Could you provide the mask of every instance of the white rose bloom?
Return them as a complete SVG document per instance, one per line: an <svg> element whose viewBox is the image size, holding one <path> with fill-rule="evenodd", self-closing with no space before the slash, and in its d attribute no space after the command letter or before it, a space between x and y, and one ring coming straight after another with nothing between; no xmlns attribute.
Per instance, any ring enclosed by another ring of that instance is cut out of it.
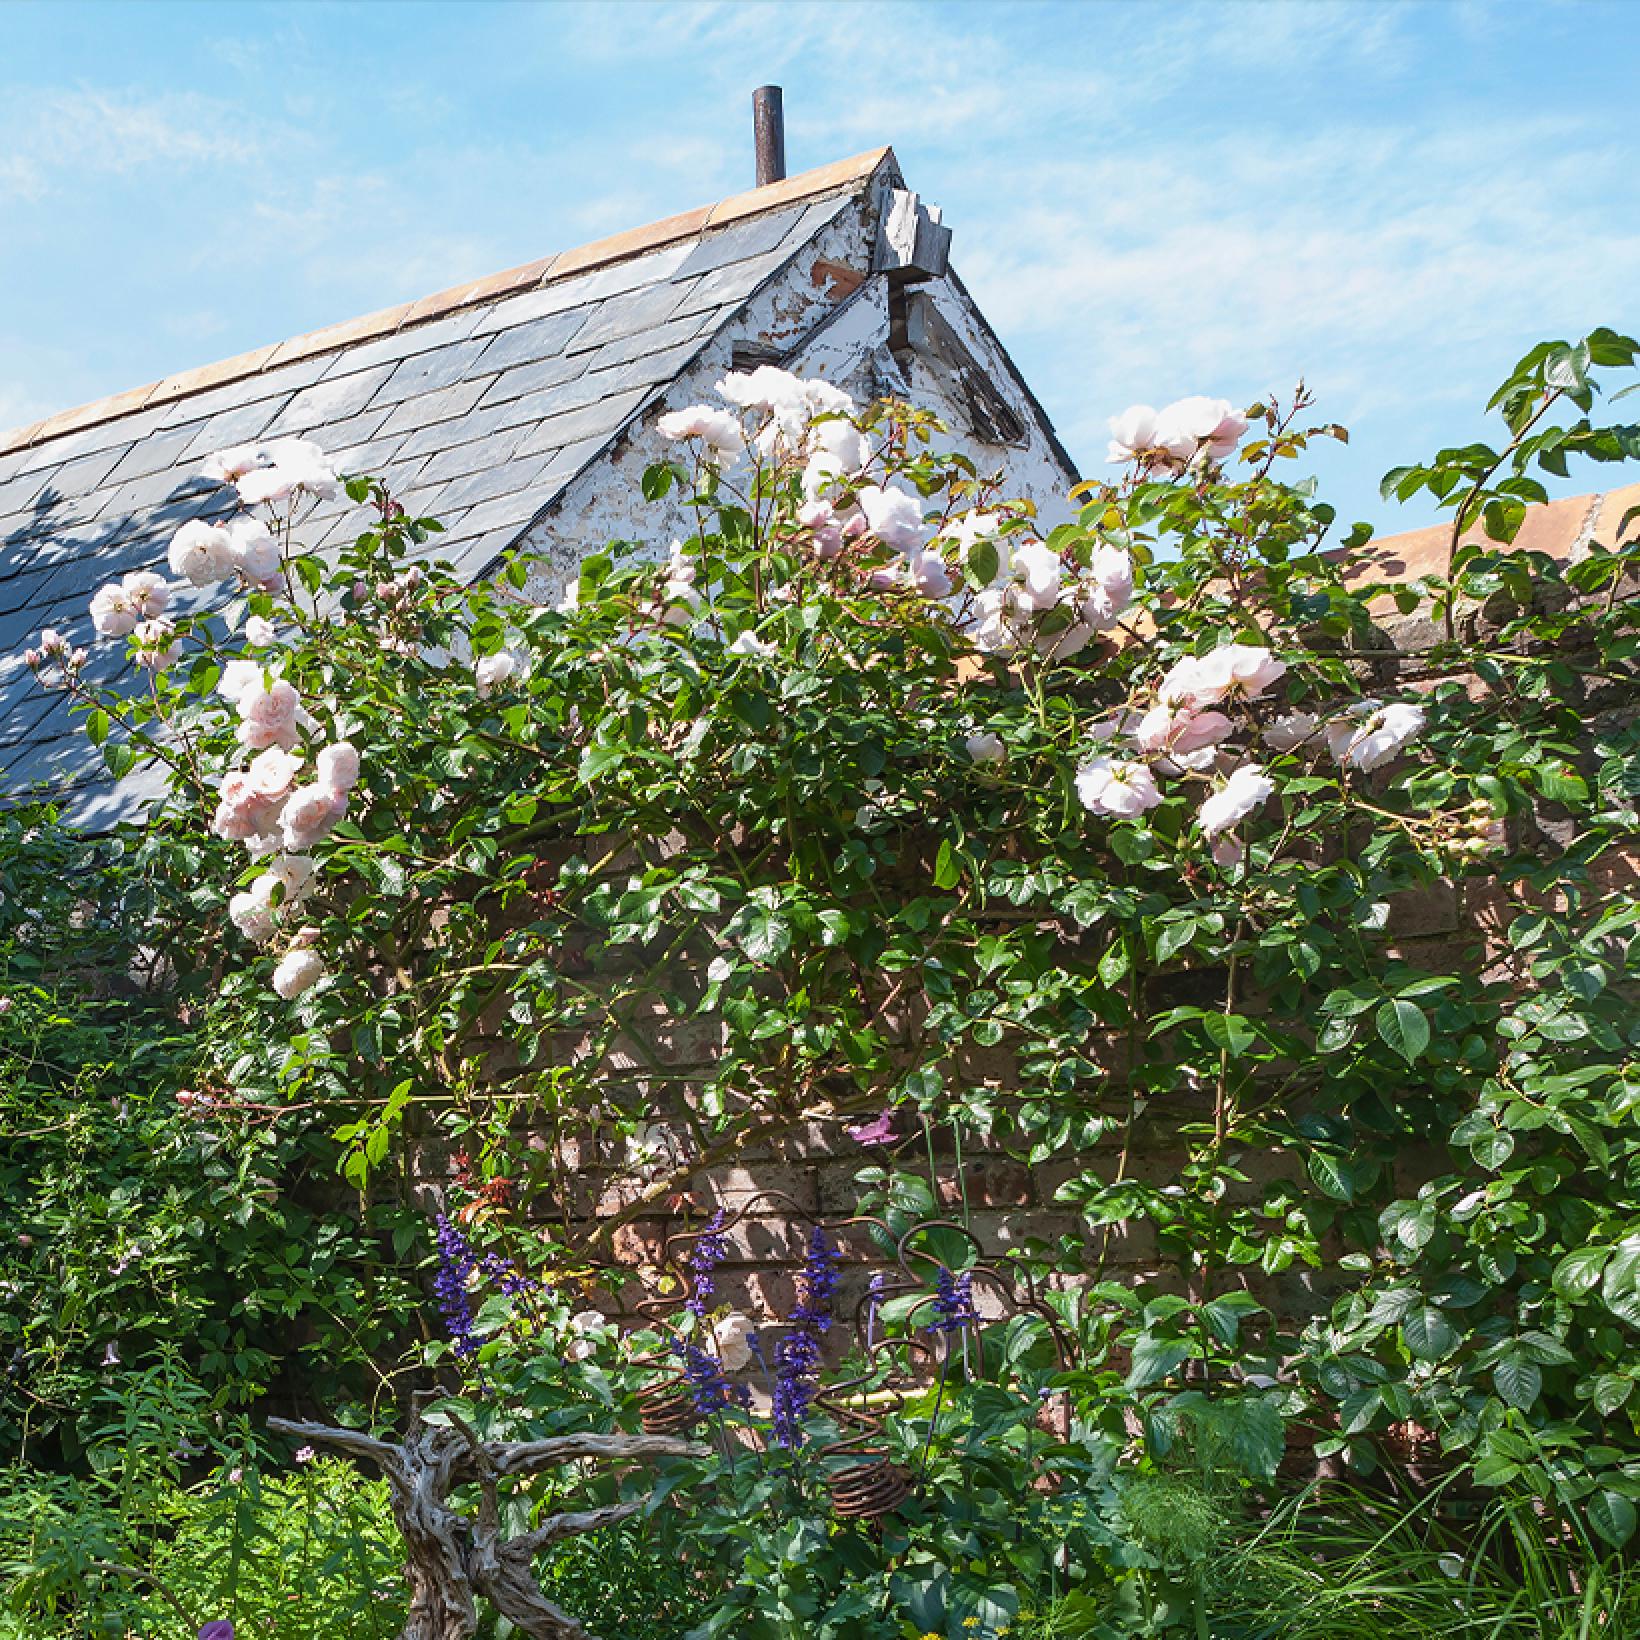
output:
<svg viewBox="0 0 1640 1640"><path fill-rule="evenodd" d="M929 534L923 519L922 506L918 498L903 490L869 485L859 490L858 501L871 532L891 548L908 556L922 548Z"/></svg>
<svg viewBox="0 0 1640 1640"><path fill-rule="evenodd" d="M282 565L279 544L262 519L248 514L233 519L226 527L234 566L247 581L258 584L266 583L277 575Z"/></svg>
<svg viewBox="0 0 1640 1640"><path fill-rule="evenodd" d="M217 583L231 575L235 567L230 536L225 528L199 520L192 520L180 527L173 537L168 552L168 562L172 572L201 587Z"/></svg>
<svg viewBox="0 0 1640 1640"><path fill-rule="evenodd" d="M977 763L1002 762L1006 757L1006 747L1000 737L993 732L981 731L968 736L965 742L965 748L971 760Z"/></svg>
<svg viewBox="0 0 1640 1640"><path fill-rule="evenodd" d="M90 601L89 614L94 628L100 636L112 638L124 637L133 631L140 618L123 583L111 582L99 588Z"/></svg>
<svg viewBox="0 0 1640 1640"><path fill-rule="evenodd" d="M296 854L281 854L272 860L267 871L257 878L252 886L255 891L261 892L271 901L275 886L283 890L282 904L293 906L305 898L311 886L316 870L315 862L308 856Z"/></svg>
<svg viewBox="0 0 1640 1640"><path fill-rule="evenodd" d="M1075 784L1079 798L1088 811L1119 817L1134 817L1158 805L1162 799L1150 769L1143 763L1100 756L1088 760L1077 769Z"/></svg>
<svg viewBox="0 0 1640 1640"><path fill-rule="evenodd" d="M1321 729L1320 721L1314 714L1298 711L1282 715L1264 729L1261 737L1268 746L1279 752L1291 751L1313 739Z"/></svg>
<svg viewBox="0 0 1640 1640"><path fill-rule="evenodd" d="M287 795L301 769L301 760L282 747L272 746L253 758L245 771L248 790L258 798L276 799Z"/></svg>
<svg viewBox="0 0 1640 1640"><path fill-rule="evenodd" d="M1255 765L1247 764L1239 767L1231 773L1225 785L1203 801L1198 814L1198 822L1205 837L1212 838L1236 826L1260 807L1275 791L1275 782Z"/></svg>
<svg viewBox="0 0 1640 1640"><path fill-rule="evenodd" d="M1197 395L1176 401L1157 414L1154 431L1155 443L1166 450L1176 463L1187 464L1203 451L1213 460L1222 460L1235 450L1249 423L1227 401Z"/></svg>
<svg viewBox="0 0 1640 1640"><path fill-rule="evenodd" d="M1105 630L1114 625L1131 604L1135 585L1134 568L1130 554L1124 550L1102 542L1095 549L1087 576L1082 585L1082 598L1077 609L1081 619L1096 630Z"/></svg>
<svg viewBox="0 0 1640 1640"><path fill-rule="evenodd" d="M906 563L906 574L911 585L927 599L940 599L949 596L954 585L945 562L937 550L924 549L911 554Z"/></svg>
<svg viewBox="0 0 1640 1640"><path fill-rule="evenodd" d="M303 948L289 951L277 965L272 976L272 987L283 1000L291 1000L305 992L326 976L324 961L316 951Z"/></svg>
<svg viewBox="0 0 1640 1640"><path fill-rule="evenodd" d="M174 665L180 656L181 646L173 623L163 618L142 621L135 627L132 636L137 647L133 658L136 665L146 670L158 672Z"/></svg>
<svg viewBox="0 0 1640 1640"><path fill-rule="evenodd" d="M244 631L247 643L254 648L265 648L274 645L277 641L276 629L273 622L264 616L252 615L245 622Z"/></svg>
<svg viewBox="0 0 1640 1640"><path fill-rule="evenodd" d="M323 747L316 755L315 768L317 783L334 793L347 793L356 785L360 770L360 755L350 742L342 741Z"/></svg>
<svg viewBox="0 0 1640 1640"><path fill-rule="evenodd" d="M1005 655L1012 653L1019 645L1018 637L1009 618L1006 593L1002 588L992 587L979 594L974 601L975 616L970 626L970 635L975 647L983 653Z"/></svg>
<svg viewBox="0 0 1640 1640"><path fill-rule="evenodd" d="M480 695L487 696L508 683L519 673L521 665L519 657L512 650L506 648L479 658L474 663L474 679Z"/></svg>
<svg viewBox="0 0 1640 1640"><path fill-rule="evenodd" d="M228 905L228 918L244 937L257 944L265 944L271 939L275 930L275 916L269 901L257 892L254 884L252 889L237 893L230 898Z"/></svg>
<svg viewBox="0 0 1640 1640"><path fill-rule="evenodd" d="M739 419L731 413L706 405L697 405L662 415L656 423L657 431L665 438L676 441L698 438L714 453L721 456L737 456L745 447L745 434Z"/></svg>
<svg viewBox="0 0 1640 1640"><path fill-rule="evenodd" d="M1061 559L1045 542L1027 538L1012 548L1010 569L1015 581L1012 591L1013 600L1023 609L1040 612L1053 608L1058 604L1063 579Z"/></svg>
<svg viewBox="0 0 1640 1640"><path fill-rule="evenodd" d="M751 1345L757 1334L757 1327L747 1316L731 1312L718 1320L712 1328L720 1363L726 1373L743 1371L752 1362L753 1354Z"/></svg>
<svg viewBox="0 0 1640 1640"><path fill-rule="evenodd" d="M1138 404L1109 419L1108 425L1111 435L1106 458L1113 463L1126 463L1141 460L1145 453L1156 446L1156 412L1150 405Z"/></svg>
<svg viewBox="0 0 1640 1640"><path fill-rule="evenodd" d="M245 473L263 464L260 446L253 443L231 447L207 456L200 469L201 476L220 482L234 483Z"/></svg>
<svg viewBox="0 0 1640 1640"><path fill-rule="evenodd" d="M1375 701L1364 701L1351 708L1349 715L1328 724L1325 732L1330 751L1339 764L1369 772L1392 760L1423 731L1427 716L1421 708L1405 703L1381 704Z"/></svg>
<svg viewBox="0 0 1640 1640"><path fill-rule="evenodd" d="M266 671L261 662L239 658L226 662L215 688L217 695L236 704L248 689L262 686Z"/></svg>
<svg viewBox="0 0 1640 1640"><path fill-rule="evenodd" d="M767 659L776 653L775 646L759 638L752 631L748 630L743 632L727 646L728 653Z"/></svg>

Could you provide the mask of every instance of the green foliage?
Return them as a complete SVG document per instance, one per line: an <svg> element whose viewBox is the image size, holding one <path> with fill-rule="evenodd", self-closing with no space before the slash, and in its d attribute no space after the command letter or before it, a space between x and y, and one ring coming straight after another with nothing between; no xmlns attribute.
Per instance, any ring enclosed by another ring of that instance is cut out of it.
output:
<svg viewBox="0 0 1640 1640"><path fill-rule="evenodd" d="M831 488L840 513L885 483L925 515L951 595L922 597L890 541L853 524L828 547L804 505L803 453L772 433L749 478L700 459L651 467L643 492L688 528L667 561L633 543L587 558L564 604L520 596L543 567L521 560L471 588L426 556L433 531L366 479L348 486L375 513L339 554L303 553L294 512L276 518L293 596L258 589L181 627L187 657L124 711L82 689L89 726L117 768L142 748L174 764L173 795L132 848L150 917L179 933L178 976L197 1013L185 1054L222 1108L141 1142L211 1182L206 1240L253 1254L213 1228L246 1185L319 1154L291 1112L326 1122L344 1180L367 1201L408 1194L408 1158L428 1139L463 1151L470 1223L568 1303L622 1232L698 1174L802 1131L859 1157L862 1201L897 1236L939 1198L912 1147L933 1130L994 1145L1055 1183L1059 1226L1010 1247L1017 1275L1049 1278L1074 1359L954 1378L949 1408L906 1398L887 1438L926 1484L875 1534L831 1517L817 1459L729 1453L697 1472L682 1546L732 1585L697 1630L767 1639L998 1631L1033 1599L1129 1635L1202 1624L1243 1491L1275 1484L1295 1423L1359 1475L1412 1447L1479 1488L1535 1497L1583 1545L1628 1543L1640 1495L1634 1330L1640 1326L1640 1074L1634 1004L1640 914L1627 884L1640 794L1632 521L1572 563L1513 548L1524 508L1573 455L1614 462L1640 454L1635 428L1591 420L1602 372L1634 363L1636 343L1605 331L1530 352L1497 395L1505 434L1390 475L1390 491L1432 494L1455 513L1447 570L1386 590L1333 549L1333 512L1287 466L1336 427L1302 425L1307 403L1261 406L1234 462L1140 459L1119 482L1079 486L1074 517L1046 533L967 460L934 455L931 419L891 404L855 416L870 462ZM295 790L321 796L317 744L351 742L362 774L313 839L312 888L268 891L258 947L225 914L229 894L261 874L212 813L246 754L235 711L216 694L247 614L281 623L275 663L304 704ZM248 1218L277 1250L313 1237L344 1280L334 1303L255 1243L275 1280L257 1308L319 1310L366 1348L418 1231L366 1244L379 1219L298 1221L286 1192ZM632 1420L642 1374L539 1359L482 1418ZM1211 694L1227 725L1206 758L1142 740L1150 714L1194 716L1176 680L1243 647L1257 678ZM184 1050L133 1041L67 1012L77 1040L40 1096L56 1101ZM269 1362L211 1299L191 1310L220 1382L261 1382ZM592 1139L627 1162L615 1213L587 1222L572 1161ZM1093 644L1081 601L1115 558L1136 570L1137 602ZM73 1312L33 1326L89 1383L95 1284ZM1215 843L1204 809L1245 759L1270 783ZM498 1371L518 1334L513 1311L485 1305L477 1366ZM848 1125L889 1110L915 1139L852 1152ZM1038 1441L1036 1390L1065 1396L1072 1436ZM85 1269L138 1234L101 1206ZM107 1142L99 1130L62 1165L64 1201ZM1440 617L1389 642L1382 623L1424 605ZM1099 796L1109 757L1126 766L1121 803ZM44 1218L53 1259L79 1217ZM1153 1274L1113 1279L1128 1247ZM1031 589L1044 561L1063 595Z"/></svg>
<svg viewBox="0 0 1640 1640"><path fill-rule="evenodd" d="M82 1463L112 1402L146 1371L180 1371L206 1397L204 1411L250 1402L291 1365L318 1392L344 1396L365 1390L364 1354L384 1350L408 1315L407 1286L333 1189L334 1146L302 1113L246 1111L233 1123L209 1122L176 1095L199 1087L197 988L170 986L142 936L165 921L166 878L145 869L116 844L91 847L46 812L0 815L0 1220L0 1454ZM188 950L178 939L164 953L185 963Z"/></svg>

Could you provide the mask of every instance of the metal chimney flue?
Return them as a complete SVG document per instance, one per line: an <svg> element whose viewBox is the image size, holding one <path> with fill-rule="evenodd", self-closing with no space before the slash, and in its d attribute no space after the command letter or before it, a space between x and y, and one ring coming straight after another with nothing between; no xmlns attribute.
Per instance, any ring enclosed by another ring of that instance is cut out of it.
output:
<svg viewBox="0 0 1640 1640"><path fill-rule="evenodd" d="M756 162L756 185L760 187L784 180L786 176L785 138L782 87L770 85L758 88L753 94L754 130Z"/></svg>

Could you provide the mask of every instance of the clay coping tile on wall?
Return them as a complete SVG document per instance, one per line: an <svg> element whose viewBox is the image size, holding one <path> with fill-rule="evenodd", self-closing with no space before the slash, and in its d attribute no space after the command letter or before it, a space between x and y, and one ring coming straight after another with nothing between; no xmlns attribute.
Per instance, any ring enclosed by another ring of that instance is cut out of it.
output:
<svg viewBox="0 0 1640 1640"><path fill-rule="evenodd" d="M87 404L0 436L0 453L31 446L46 439L133 413L148 404L167 402L287 363L391 333L464 307L638 256L720 225L835 191L875 176L882 167L895 165L892 148L883 147L684 213L405 304L168 377L162 382Z"/></svg>

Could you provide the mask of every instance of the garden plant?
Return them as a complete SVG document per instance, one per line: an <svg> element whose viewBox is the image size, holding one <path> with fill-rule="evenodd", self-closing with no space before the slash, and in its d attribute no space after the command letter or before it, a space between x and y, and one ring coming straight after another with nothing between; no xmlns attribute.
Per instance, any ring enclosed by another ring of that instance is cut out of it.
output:
<svg viewBox="0 0 1640 1640"><path fill-rule="evenodd" d="M1640 1500L1640 1158L1633 877L1640 761L1634 523L1567 560L1512 545L1548 474L1640 458L1640 429L1597 413L1601 376L1633 367L1640 343L1601 331L1532 349L1492 400L1502 432L1389 474L1385 495L1430 494L1451 520L1444 570L1387 587L1299 470L1320 425L1305 391L1245 408L1201 398L1113 417L1110 476L1081 484L1052 529L943 440L932 416L762 366L659 422L672 454L643 473L644 495L694 521L675 541L612 542L544 600L527 555L468 585L440 563L437 526L298 439L220 452L207 467L236 508L178 531L169 570L101 588L89 619L129 663L111 683L76 634L46 633L28 658L44 686L68 691L115 776L163 768L166 794L117 838L80 840L43 807L3 821L4 1099L0 1442L5 1595L26 1633L467 1635L490 1611L416 1629L380 1482L268 1434L269 1406L398 1441L414 1421L467 1451L466 1499L518 1537L561 1510L615 1509L617 1533L541 1550L541 1587L603 1635L890 1640L981 1635L1621 1634L1635 1607L1620 1565ZM675 1269L622 1269L626 1233L676 1208L695 1180L798 1139L859 1160L851 1233L814 1217L784 1304L730 1292L726 1224L689 1220ZM981 1142L1053 1181L1057 1230L987 1248L945 1180ZM635 1433L670 1415L679 1451L638 1468L498 1477L476 1455L493 1444ZM893 1505L851 1517L836 1483L861 1458L857 1401ZM323 557L303 550L308 511L343 495L360 510L357 538ZM1444 942L1407 932L1432 895L1462 908Z"/></svg>

